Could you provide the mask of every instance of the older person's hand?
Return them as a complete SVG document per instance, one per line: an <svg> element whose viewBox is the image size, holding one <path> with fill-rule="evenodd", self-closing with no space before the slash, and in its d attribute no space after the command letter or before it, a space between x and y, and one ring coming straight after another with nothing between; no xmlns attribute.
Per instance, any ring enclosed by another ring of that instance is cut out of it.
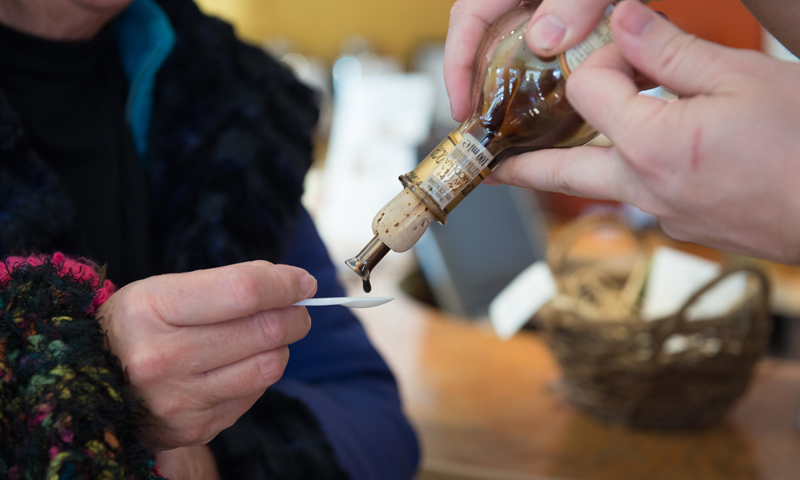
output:
<svg viewBox="0 0 800 480"><path fill-rule="evenodd" d="M584 147L528 153L507 159L487 180L588 197L614 199L632 204L657 216L666 232L676 238L727 250L788 262L800 262L800 196L797 191L797 180L800 176L800 137L796 134L800 119L800 64L780 62L758 52L726 48L688 35L635 0L624 0L615 10L610 21L616 41L595 53L571 75L566 88L569 101L584 118L612 140L614 147ZM675 102L640 95L634 81L636 70L681 96Z"/></svg>
<svg viewBox="0 0 800 480"><path fill-rule="evenodd" d="M281 377L288 361L288 345L304 337L310 329L310 319L306 308L291 306L296 302L314 295L317 281L303 269L257 261L195 272L157 276L133 283L121 289L99 308L98 317L107 333L110 350L119 357L135 395L143 399L148 413L144 420L143 436L160 450L206 443L234 422L253 405L266 389Z"/></svg>

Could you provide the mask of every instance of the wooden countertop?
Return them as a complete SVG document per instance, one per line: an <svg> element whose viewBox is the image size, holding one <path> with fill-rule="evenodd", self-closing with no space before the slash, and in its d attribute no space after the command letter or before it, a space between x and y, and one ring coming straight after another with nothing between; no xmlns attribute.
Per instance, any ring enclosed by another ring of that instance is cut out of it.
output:
<svg viewBox="0 0 800 480"><path fill-rule="evenodd" d="M800 478L800 431L795 427L800 409L800 363L767 359L759 365L754 383L724 424L700 431L671 433L643 432L601 423L570 406L559 390L559 369L539 335L526 331L505 342L496 338L486 322L454 318L396 291L376 293L398 296L397 300L377 308L357 311L372 339L397 374L406 408L419 434L423 451L423 467L419 480L498 479L572 480L680 479L723 480L754 479L763 480Z"/></svg>

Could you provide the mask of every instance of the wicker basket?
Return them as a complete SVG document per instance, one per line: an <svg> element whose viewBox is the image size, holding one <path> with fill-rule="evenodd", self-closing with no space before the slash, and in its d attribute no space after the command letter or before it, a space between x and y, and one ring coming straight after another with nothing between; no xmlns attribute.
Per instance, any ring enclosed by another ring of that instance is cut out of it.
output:
<svg viewBox="0 0 800 480"><path fill-rule="evenodd" d="M597 261L580 264L570 261L569 248L577 237L588 230L610 225L635 236L614 217L592 217L580 221L568 228L552 245L549 260L560 294L537 315L536 322L545 333L546 340L562 370L565 390L570 401L601 420L646 429L676 429L703 426L719 422L748 387L754 366L766 351L771 328L768 306L768 281L762 272L748 268L729 269L694 294L675 315L649 321L641 320L638 309L649 257L641 240L637 238L638 256L624 277L603 270ZM748 274L748 294L724 317L687 321L687 311L702 295L728 276L740 270ZM665 350L666 340L676 334L689 341L681 352Z"/></svg>

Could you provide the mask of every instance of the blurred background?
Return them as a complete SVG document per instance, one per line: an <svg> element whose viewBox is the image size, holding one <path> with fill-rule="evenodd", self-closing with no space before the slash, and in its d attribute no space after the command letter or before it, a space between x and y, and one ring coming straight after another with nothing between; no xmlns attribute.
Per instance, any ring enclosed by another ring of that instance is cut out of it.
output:
<svg viewBox="0 0 800 480"><path fill-rule="evenodd" d="M355 255L371 237L371 217L402 188L396 177L411 170L456 125L451 118L442 75L443 48L452 0L408 0L401 2L358 0L325 1L321 0L198 0L202 10L229 21L244 40L265 49L294 69L299 77L319 91L324 104L318 134L317 161L308 178L305 202L315 218L336 262L341 265L343 280L357 286L357 278L345 268L343 261ZM490 300L524 268L543 255L549 226L597 209L619 209L638 226L646 226L653 220L626 206L550 194L517 191L504 187L478 189L452 214L446 228L435 224L410 255L390 254L374 273L375 294L380 294L382 285L401 283L414 295L450 312L472 318L484 316ZM782 47L765 34L746 9L736 0L663 0L650 4L684 30L727 46L762 50L785 57ZM657 89L648 93L666 97L670 94ZM493 232L505 232L501 239Z"/></svg>
<svg viewBox="0 0 800 480"><path fill-rule="evenodd" d="M407 411L419 432L424 455L419 480L618 479L796 479L800 463L798 399L800 395L800 363L766 363L753 391L731 415L732 422L700 432L661 435L599 424L566 405L559 367L530 324L527 333L506 341L497 338L489 325L487 310L493 299L526 268L544 258L555 230L589 213L612 212L625 219L632 229L657 233L658 225L651 217L629 206L502 187L479 187L448 218L447 226L434 224L410 253L389 253L372 274L373 295L399 297L384 307L356 312L398 376ZM453 0L291 0L197 0L202 9L231 23L241 38L280 59L320 94L322 103L315 162L307 178L304 203L314 217L349 294L362 295L360 280L344 264L372 239L371 222L376 212L402 189L397 177L411 170L457 124L452 120L442 75L443 47ZM731 47L759 50L788 61L797 61L758 25L738 0L662 0L650 4L681 28L700 37ZM769 354L782 360L800 357L800 331L795 318L800 317L800 271L795 267L762 263L773 282L771 312L774 324ZM604 234L590 242L586 250L603 255L620 246L617 238ZM706 258L732 260L723 253L673 244ZM657 88L645 93L672 99L670 93Z"/></svg>

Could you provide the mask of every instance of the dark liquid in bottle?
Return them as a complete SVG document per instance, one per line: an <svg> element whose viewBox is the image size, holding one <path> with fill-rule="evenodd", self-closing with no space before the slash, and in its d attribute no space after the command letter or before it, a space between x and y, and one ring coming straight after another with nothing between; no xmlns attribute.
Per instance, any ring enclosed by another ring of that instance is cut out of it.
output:
<svg viewBox="0 0 800 480"><path fill-rule="evenodd" d="M495 168L505 157L522 152L562 146L575 145L588 142L595 134L593 130L567 102L565 88L566 82L555 62L542 62L539 68L533 68L518 60L515 64L505 66L489 65L480 100L479 120L488 133L484 137L484 146L496 156L489 168Z"/></svg>

